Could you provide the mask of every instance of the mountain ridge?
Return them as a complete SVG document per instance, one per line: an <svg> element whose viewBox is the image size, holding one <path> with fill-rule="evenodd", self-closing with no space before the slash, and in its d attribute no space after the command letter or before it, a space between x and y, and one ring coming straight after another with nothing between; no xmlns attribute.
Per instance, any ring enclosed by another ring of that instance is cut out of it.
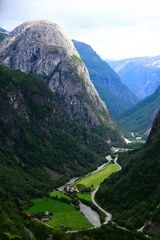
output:
<svg viewBox="0 0 160 240"><path fill-rule="evenodd" d="M141 100L145 98L154 93L154 92L160 84L160 56L157 56L153 57L146 57L130 58L122 60L116 61L109 61L110 65L118 73L122 80L137 97Z"/></svg>
<svg viewBox="0 0 160 240"><path fill-rule="evenodd" d="M119 122L122 126L127 128L130 132L136 132L143 135L148 135L148 133L152 125L154 119L158 112L160 108L160 87L158 87L156 91L153 94L141 101L131 109L121 114L121 115L119 118Z"/></svg>
<svg viewBox="0 0 160 240"><path fill-rule="evenodd" d="M32 22L26 22L18 27L1 43L0 50L0 63L8 67L30 73L35 74L48 82L48 86L52 90L53 94L57 95L61 98L64 98L68 105L68 111L71 117L78 121L83 121L87 126L100 125L104 118L106 118L111 128L115 128L114 124L109 115L107 108L101 100L98 94L90 80L87 69L81 60L73 44L57 24L44 21L36 21ZM87 98L82 105L80 96ZM72 75L72 79L67 77ZM82 119L76 119L81 116Z"/></svg>
<svg viewBox="0 0 160 240"><path fill-rule="evenodd" d="M76 41L77 40L72 40L80 55L87 67L92 81L100 96L106 104L110 111L116 119L120 113L125 110L126 110L132 106L138 101L136 98L130 91L121 81L119 77L111 68L106 62L102 60L98 54L88 45L82 42Z"/></svg>

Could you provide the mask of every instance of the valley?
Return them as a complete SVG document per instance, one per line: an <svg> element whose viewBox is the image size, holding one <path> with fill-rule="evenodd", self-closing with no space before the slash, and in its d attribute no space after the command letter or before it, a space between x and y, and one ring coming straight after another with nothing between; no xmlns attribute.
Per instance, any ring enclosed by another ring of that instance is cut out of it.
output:
<svg viewBox="0 0 160 240"><path fill-rule="evenodd" d="M10 32L0 27L0 239L5 240L13 239L34 240L144 240L148 238L152 240L159 240L160 234L160 100L159 73L159 57L151 59L147 58L134 59L134 64L128 60L117 61L115 69L119 68L122 72L127 71L126 84L124 80L86 43L73 40L65 33L61 26L47 20L32 20L23 23ZM154 65L156 59L156 68L152 69L154 74L148 75L147 84L141 80L129 71L143 63L145 64L145 75L149 64ZM142 85L137 95L138 83Z"/></svg>
<svg viewBox="0 0 160 240"><path fill-rule="evenodd" d="M111 174L120 170L120 167L117 163L117 157L115 158L115 162L109 154L106 158L111 160L106 163L101 165L96 170L89 173L83 177L74 178L70 180L62 186L58 188L59 191L55 190L49 194L49 198L35 199L33 201L33 206L28 209L27 211L29 215L32 219L37 219L37 216L41 213L47 212L52 213L48 220L43 223L47 225L56 228L63 228L67 231L74 232L74 231L90 229L94 228L99 227L103 224L107 224L111 219L111 215L104 210L96 203L95 199L95 195L99 187L100 183L104 181L104 179L108 178Z"/></svg>

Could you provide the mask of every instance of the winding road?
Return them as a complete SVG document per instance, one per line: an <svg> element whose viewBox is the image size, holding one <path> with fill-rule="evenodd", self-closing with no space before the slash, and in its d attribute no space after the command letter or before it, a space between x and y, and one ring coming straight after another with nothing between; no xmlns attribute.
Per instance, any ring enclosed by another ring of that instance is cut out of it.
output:
<svg viewBox="0 0 160 240"><path fill-rule="evenodd" d="M99 228L103 225L104 225L108 224L111 220L113 225L114 224L116 227L125 231L131 231L131 230L124 227L118 225L116 222L112 221L112 214L108 212L104 209L96 202L95 197L96 194L99 189L100 186L98 186L91 194L91 198L92 202L100 211L104 213L106 217L105 218L104 222L102 224L98 224L98 225L88 229L84 229L86 230L85 231L90 231L88 230ZM111 156L112 155L108 155L107 157L106 155L106 160L107 158L108 162L105 166L109 164L112 160L114 161L114 163L118 165L121 171L122 168L118 162L117 164L118 156L114 158L113 160ZM145 224L142 228L138 229L137 228L137 232L143 232L143 230L145 226ZM66 233L74 233L79 232L78 230L76 231L69 231ZM119 149L117 148L113 149L117 151L114 151L117 153ZM126 149L121 149L122 152L128 150ZM148 238L150 238L150 236L146 235L144 235ZM80 231L84 231L84 230L80 230Z"/></svg>
<svg viewBox="0 0 160 240"><path fill-rule="evenodd" d="M95 195L99 188L99 185L92 193L92 201L95 206L102 212L106 215L105 220L103 224L103 225L108 224L109 220L110 222L112 218L112 215L101 207L99 205L96 201L95 199Z"/></svg>
<svg viewBox="0 0 160 240"><path fill-rule="evenodd" d="M94 227L87 229L85 229L85 231L101 227L103 225L105 225L108 224L111 220L114 225L115 223L115 226L126 231L130 231L124 227L119 226L118 224L112 221L112 214L108 212L104 209L96 202L95 197L96 194L99 189L100 186L98 186L91 194L91 198L92 202L99 210L105 214L105 219L103 223L101 224L95 224L91 223L95 226ZM112 155L109 155L105 157L108 162L104 164L97 168L97 170L96 170L91 173L86 175L87 176L96 172L100 171L102 169L111 162L114 161L114 163L118 165L119 166L119 170L123 169L122 168L118 162L117 164L118 157L117 155L114 159L110 156ZM85 206L85 211L83 211L83 213L89 221L90 219L91 221L90 212L91 209L87 209L87 214L86 211L86 207L91 208L87 206L86 206L82 203L81 202L81 207L82 209L83 205ZM74 178L72 179L64 185L59 188L58 190L63 192L65 187L70 184L72 183L73 184L79 177L78 178ZM125 152L130 149L115 148L114 146L114 151L112 152L118 153L119 151L121 152ZM67 231L67 233L71 232L69 233L80 232L75 230L76 231ZM95 221L95 219L92 219L93 220ZM95 218L95 216L93 217ZM84 231L83 229L82 231ZM97 219L96 220L97 222Z"/></svg>
<svg viewBox="0 0 160 240"><path fill-rule="evenodd" d="M103 225L108 224L108 222L112 220L112 214L103 209L100 205L96 202L95 197L96 194L99 189L100 186L98 186L92 193L92 198L91 198L94 205L102 212L106 215L105 220L103 224ZM117 163L118 157L119 156L115 157L114 162L114 163L118 165L121 171L122 167ZM110 155L106 157L106 159L110 157L111 158L110 161L113 160Z"/></svg>

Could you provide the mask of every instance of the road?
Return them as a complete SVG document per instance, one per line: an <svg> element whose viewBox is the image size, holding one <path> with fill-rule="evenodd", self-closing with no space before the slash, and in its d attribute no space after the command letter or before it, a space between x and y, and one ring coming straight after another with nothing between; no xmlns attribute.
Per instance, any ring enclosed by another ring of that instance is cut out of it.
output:
<svg viewBox="0 0 160 240"><path fill-rule="evenodd" d="M103 225L108 224L108 222L112 220L112 214L103 209L96 201L95 198L95 196L100 186L98 186L92 193L92 201L95 206L102 212L106 215L105 220L103 224ZM122 169L120 165L117 163L118 157L119 156L115 157L114 162L116 164L119 166L120 170Z"/></svg>
<svg viewBox="0 0 160 240"><path fill-rule="evenodd" d="M96 201L95 199L95 195L99 188L99 185L92 193L92 201L95 206L102 212L106 215L105 220L103 224L104 226L104 224L108 224L109 220L110 222L112 218L112 215L101 207L99 205Z"/></svg>

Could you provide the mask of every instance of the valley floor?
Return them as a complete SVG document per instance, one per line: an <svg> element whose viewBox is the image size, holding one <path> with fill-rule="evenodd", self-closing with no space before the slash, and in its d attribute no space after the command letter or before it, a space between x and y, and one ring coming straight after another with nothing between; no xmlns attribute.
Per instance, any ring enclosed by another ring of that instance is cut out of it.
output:
<svg viewBox="0 0 160 240"><path fill-rule="evenodd" d="M120 166L116 163L111 163L112 158L108 158L111 160L106 164L101 165L96 171L92 172L81 178L76 179L72 179L69 181L69 186L82 186L92 189L90 192L79 191L77 194L69 194L63 190L68 186L68 183L58 189L61 191L54 190L56 191L51 192L49 198L33 199L33 206L27 210L31 217L34 214L41 214L47 211L50 215L49 220L44 223L55 228L64 228L70 231L89 229L101 226L102 219L99 218L99 214L103 214L103 221L105 217L105 224L111 220L111 215L104 210L96 203L94 199L96 191L97 191L100 184L102 182L111 175L111 174L120 170Z"/></svg>

